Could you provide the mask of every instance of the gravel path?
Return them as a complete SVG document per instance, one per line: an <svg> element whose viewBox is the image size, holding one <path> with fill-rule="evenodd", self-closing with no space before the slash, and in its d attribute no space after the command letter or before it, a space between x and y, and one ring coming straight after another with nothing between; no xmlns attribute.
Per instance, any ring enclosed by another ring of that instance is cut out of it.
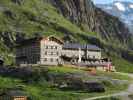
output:
<svg viewBox="0 0 133 100"><path fill-rule="evenodd" d="M111 97L115 97L120 96L127 97L127 99L125 100L130 100L128 97L128 95L133 94L133 83L132 81L127 90L117 93L107 95L103 96L99 96L85 99L83 100L93 100L105 98ZM122 75L128 75L128 76L133 78L133 74L123 73L119 72L115 72Z"/></svg>

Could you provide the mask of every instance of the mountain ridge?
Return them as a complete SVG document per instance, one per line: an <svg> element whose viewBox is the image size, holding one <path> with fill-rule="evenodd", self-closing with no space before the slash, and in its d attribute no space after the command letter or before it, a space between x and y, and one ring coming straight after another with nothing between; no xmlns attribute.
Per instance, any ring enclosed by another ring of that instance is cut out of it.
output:
<svg viewBox="0 0 133 100"><path fill-rule="evenodd" d="M118 17L121 21L125 23L127 27L129 27L131 33L133 33L132 29L133 23L133 13L132 15L133 11L133 2L119 1L114 2L109 4L96 4L96 6L100 8L106 12L114 16Z"/></svg>
<svg viewBox="0 0 133 100"><path fill-rule="evenodd" d="M68 2L74 2L72 6L74 7L71 7L67 1L68 0L64 0L64 4L66 5L63 5L63 3L56 0L52 0L57 3L56 8L58 5L58 9L59 8L58 4L60 4L67 9L63 10L60 7L59 12L60 10L61 14L74 23L75 23L79 26L83 28L83 30L86 29L88 31L94 31L98 33L101 33L101 36L104 32L104 30L101 31L100 28L101 28L100 25L97 24L101 24L103 23L99 22L98 23L99 19L103 19L104 16L98 16L98 11L101 12L106 15L105 18L106 16L111 18L112 19L114 18L116 22L119 22L117 23L121 24L121 26L119 24L117 27L119 26L121 27L122 26L124 26L122 27L127 31L123 32L125 31L121 29L123 28L120 28L118 29L123 31L121 32L121 36L124 35L124 38L122 39L126 38L125 36L129 34L128 30L125 27L123 23L118 20L120 19L117 19L117 18L110 15L95 7L91 1L86 0L80 1L82 0L73 1L75 0L71 0ZM106 30L106 33L109 34L113 34L111 31L109 33L108 30ZM115 32L114 34L117 34L120 32ZM107 29L110 26L106 26ZM127 37L131 37L129 36L131 35L127 36ZM74 10L75 7L75 12ZM115 30L114 28L113 30ZM87 8L89 9L86 9ZM85 27L86 26L88 27Z"/></svg>

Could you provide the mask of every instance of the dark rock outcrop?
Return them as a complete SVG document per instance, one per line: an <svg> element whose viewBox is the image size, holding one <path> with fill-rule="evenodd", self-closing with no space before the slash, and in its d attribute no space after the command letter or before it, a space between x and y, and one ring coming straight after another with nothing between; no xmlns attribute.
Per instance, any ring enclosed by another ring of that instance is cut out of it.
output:
<svg viewBox="0 0 133 100"><path fill-rule="evenodd" d="M13 2L16 4L17 4L21 5L24 1L25 0L10 0Z"/></svg>
<svg viewBox="0 0 133 100"><path fill-rule="evenodd" d="M0 69L0 75L2 76L18 78L23 80L23 82L29 83L36 82L36 83L43 79L44 80L48 81L56 85L53 86L60 88L58 89L67 90L80 90L88 92L105 92L105 88L103 84L98 82L91 82L87 81L85 82L81 79L82 75L79 74L79 75L75 73L64 74L56 73L49 73L47 68L43 67L45 68L37 68L27 67L29 66L21 68L14 67L14 68L10 66L4 67L1 66Z"/></svg>

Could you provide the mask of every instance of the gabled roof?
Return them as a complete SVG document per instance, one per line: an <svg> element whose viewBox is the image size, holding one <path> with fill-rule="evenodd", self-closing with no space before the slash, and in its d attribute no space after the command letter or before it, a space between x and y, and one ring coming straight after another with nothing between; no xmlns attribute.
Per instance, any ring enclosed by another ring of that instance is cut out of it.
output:
<svg viewBox="0 0 133 100"><path fill-rule="evenodd" d="M63 41L60 39L54 36L51 36L47 37L47 38L55 41L61 44L63 44Z"/></svg>
<svg viewBox="0 0 133 100"><path fill-rule="evenodd" d="M7 92L6 95L13 96L27 96L25 92L18 90L11 90Z"/></svg>
<svg viewBox="0 0 133 100"><path fill-rule="evenodd" d="M21 41L17 42L17 46L29 45L30 44L38 42L43 39L49 39L54 40L61 44L63 44L63 41L62 41L56 37L55 36L51 36L45 37L41 36L43 37L36 37L28 39L25 39Z"/></svg>
<svg viewBox="0 0 133 100"><path fill-rule="evenodd" d="M16 43L18 47L19 46L26 45L33 43L37 43L36 42L41 40L43 38L41 37L33 37L35 38L25 39L20 41Z"/></svg>
<svg viewBox="0 0 133 100"><path fill-rule="evenodd" d="M84 49L91 50L102 50L100 48L95 45L85 44L82 45L77 43L66 43L63 45L63 49L77 49L81 48L83 51Z"/></svg>

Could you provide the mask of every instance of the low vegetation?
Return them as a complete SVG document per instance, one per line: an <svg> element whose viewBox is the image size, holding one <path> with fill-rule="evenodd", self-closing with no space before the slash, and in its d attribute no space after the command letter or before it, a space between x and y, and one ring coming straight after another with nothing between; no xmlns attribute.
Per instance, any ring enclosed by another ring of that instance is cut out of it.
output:
<svg viewBox="0 0 133 100"><path fill-rule="evenodd" d="M20 89L25 91L29 96L32 100L42 100L46 99L53 100L62 100L62 98L64 98L63 100L80 100L84 98L92 97L98 95L96 96L103 95L113 93L120 91L121 91L127 88L127 83L117 85L117 88L116 85L111 82L107 80L106 81L102 81L102 84L104 84L106 88L106 92L104 93L89 93L85 91L81 90L76 91L74 90L62 90L57 87L55 87L52 81L48 81L44 78L47 76L45 76L46 74L39 74L41 70L43 73L42 68L40 71L39 69L41 68L37 67L39 68L35 68L36 72L28 81L25 81L24 79L12 77L7 75L8 76L1 76L0 79L0 86L1 92L7 89L13 88L14 89ZM81 70L73 68L59 67L49 67L48 70L48 74L53 73L57 75L57 74L62 76L63 75L67 74L68 75L74 73L73 75L77 74L81 74L82 75L85 73L89 74L88 72ZM105 75L109 78L112 79L121 79L126 80L130 79L126 76L127 77L123 77L123 75L118 75L114 73L98 72L97 75L87 75L89 76L88 79L89 81L89 77L94 80L98 79L96 78L97 76L102 78L104 74ZM38 77L38 80L34 80L35 77ZM124 78L119 78L122 77ZM38 76L40 75L40 77Z"/></svg>
<svg viewBox="0 0 133 100"><path fill-rule="evenodd" d="M119 98L115 97L111 97L107 98L97 99L95 100L121 100Z"/></svg>
<svg viewBox="0 0 133 100"><path fill-rule="evenodd" d="M120 72L131 73L133 73L133 63L126 60L120 57L113 57L113 63L116 67L116 70Z"/></svg>
<svg viewBox="0 0 133 100"><path fill-rule="evenodd" d="M105 77L103 76L109 77L114 79L125 80L131 80L133 78L128 77L130 76L122 75L112 72L106 72L98 71L97 74L98 76Z"/></svg>
<svg viewBox="0 0 133 100"><path fill-rule="evenodd" d="M64 66L66 67L60 66L56 66L58 67L48 67L49 72L61 73L65 73L63 74L68 73L84 73L84 71L76 68L72 68L69 66Z"/></svg>
<svg viewBox="0 0 133 100"><path fill-rule="evenodd" d="M57 73L55 72L60 73L84 73L82 74L87 73L91 75L91 74L88 70L87 72L88 68L83 69L83 70L78 68L77 66L77 68L73 68L69 66L70 67L64 66L66 67L62 66L59 66L55 67L48 67L49 72L53 72ZM127 80L131 80L131 78L129 76L123 75L118 74L114 72L110 72L96 71L96 75L93 76L93 78L96 76L102 77L106 77L104 76L109 77L114 79Z"/></svg>

